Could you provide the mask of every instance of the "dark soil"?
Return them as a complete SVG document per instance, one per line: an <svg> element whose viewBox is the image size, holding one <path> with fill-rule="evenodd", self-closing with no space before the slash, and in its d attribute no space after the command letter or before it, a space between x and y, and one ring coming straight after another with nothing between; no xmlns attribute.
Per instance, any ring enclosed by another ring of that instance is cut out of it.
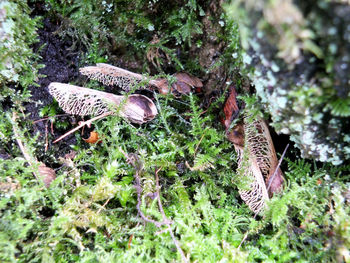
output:
<svg viewBox="0 0 350 263"><path fill-rule="evenodd" d="M29 118L33 121L40 119L39 113L41 108L53 102L53 98L49 93L47 88L51 82L57 82L68 83L77 79L79 74L78 65L80 52L68 50L72 46L72 42L68 39L62 40L56 32L59 28L59 22L54 22L47 18L43 19L43 27L38 32L39 38L39 42L35 44L33 48L42 58L39 63L44 65L45 67L39 70L40 77L36 83L40 86L31 86L30 89L32 102L28 103L25 105L27 113L29 113ZM54 134L51 134L50 124L46 121L35 122L34 127L35 131L39 131L40 135L41 141L46 140L46 137L52 135L52 138L56 138L66 132L53 129ZM58 152L64 153L69 151L70 145L75 143L75 137L70 135L64 142L59 144ZM56 120L58 121L71 120L71 116L68 116ZM51 139L47 141L50 143Z"/></svg>
<svg viewBox="0 0 350 263"><path fill-rule="evenodd" d="M68 50L72 43L70 41L66 42L62 41L59 36L55 32L59 26L54 24L47 18L44 21L44 27L38 31L40 41L34 46L34 51L39 53L42 58L42 60L38 62L46 66L39 70L39 74L45 76L40 78L36 82L41 86L37 87L32 86L31 89L32 98L35 102L40 101L45 105L52 103L52 98L47 89L48 85L52 82L57 82L68 83L74 80L78 77L78 70L79 56L75 53L68 51ZM31 117L34 119L38 118L38 111L41 106L37 106L34 104L28 104L26 108L31 113Z"/></svg>

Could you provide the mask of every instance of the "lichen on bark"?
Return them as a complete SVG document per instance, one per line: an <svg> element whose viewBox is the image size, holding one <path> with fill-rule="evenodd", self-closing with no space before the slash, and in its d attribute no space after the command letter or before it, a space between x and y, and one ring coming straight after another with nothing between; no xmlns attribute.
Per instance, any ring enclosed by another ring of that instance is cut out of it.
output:
<svg viewBox="0 0 350 263"><path fill-rule="evenodd" d="M238 0L232 2L244 9L245 17L242 27L247 28L250 34L245 34L246 52L243 61L248 70L247 74L254 84L258 96L265 110L271 115L272 125L278 133L290 134L290 138L300 150L303 157L312 158L324 162L331 162L337 166L350 157L350 141L346 135L350 126L350 37L350 5L344 2L319 0L310 2L293 1L278 1L262 0L257 4L253 6ZM230 10L237 20L237 12Z"/></svg>

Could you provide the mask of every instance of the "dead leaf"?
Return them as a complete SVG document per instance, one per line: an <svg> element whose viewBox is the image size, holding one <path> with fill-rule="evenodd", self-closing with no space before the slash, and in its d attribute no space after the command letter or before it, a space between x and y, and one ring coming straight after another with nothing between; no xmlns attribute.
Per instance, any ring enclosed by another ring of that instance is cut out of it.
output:
<svg viewBox="0 0 350 263"><path fill-rule="evenodd" d="M176 94L176 93L183 94L188 94L190 93L192 88L202 88L203 86L203 84L199 78L189 75L191 74L185 73L177 73L173 76L175 76L177 80L176 82L172 84L172 92Z"/></svg>
<svg viewBox="0 0 350 263"><path fill-rule="evenodd" d="M223 109L225 117L224 121L224 125L227 130L230 126L234 118L237 117L237 116L239 112L239 108L237 104L237 100L236 99L237 95L236 91L234 87L230 87L229 90L229 95L224 105L224 109Z"/></svg>
<svg viewBox="0 0 350 263"><path fill-rule="evenodd" d="M43 181L46 188L48 188L53 180L55 180L56 176L56 175L55 171L51 168L48 167L44 164L40 162L38 168L38 173L41 178Z"/></svg>
<svg viewBox="0 0 350 263"><path fill-rule="evenodd" d="M238 146L243 148L244 146L244 130L243 125L242 123L238 123L232 130L226 133L226 135L229 141L231 141L233 144L238 145Z"/></svg>
<svg viewBox="0 0 350 263"><path fill-rule="evenodd" d="M19 135L17 124L17 116L16 112L13 112L12 120L13 122L13 131L15 135L17 142L18 145L22 153L29 165L29 166L33 167L38 164L38 172L32 172L38 181L39 177L43 180L45 187L49 187L51 183L56 177L55 171L44 164L40 162L39 163L35 157L30 155L28 150L22 141Z"/></svg>
<svg viewBox="0 0 350 263"><path fill-rule="evenodd" d="M14 191L15 191L21 188L21 186L17 179L14 179L10 177L6 177L6 182L1 182L0 185L0 192L3 194L8 194L12 195Z"/></svg>
<svg viewBox="0 0 350 263"><path fill-rule="evenodd" d="M193 87L203 87L203 84L200 79L187 73L182 72L184 73L179 72L181 73L176 73L174 76L176 77L177 81L180 81L185 83Z"/></svg>
<svg viewBox="0 0 350 263"><path fill-rule="evenodd" d="M158 79L154 81L154 85L157 87L160 94L168 94L169 92L169 85L167 79L163 78L159 78L161 79Z"/></svg>
<svg viewBox="0 0 350 263"><path fill-rule="evenodd" d="M189 94L191 91L191 86L187 84L186 83L181 81L179 81L175 82L172 86L172 92L175 96L177 94L175 93L184 94Z"/></svg>
<svg viewBox="0 0 350 263"><path fill-rule="evenodd" d="M162 50L159 45L157 45L159 42L160 41L157 35L153 35L153 37L151 41L150 41L146 51L146 56L147 60L153 64L155 68L161 68L161 66L164 62L168 62L172 60L168 54L168 53L162 51Z"/></svg>
<svg viewBox="0 0 350 263"><path fill-rule="evenodd" d="M68 159L72 160L76 157L77 153L76 151L71 150L70 152L64 155L65 160L66 159Z"/></svg>
<svg viewBox="0 0 350 263"><path fill-rule="evenodd" d="M91 89L81 87L62 83L52 82L48 87L50 94L58 101L59 105L66 113L83 116L88 115L102 115L108 112L113 105L117 109L122 102L123 107L118 112L120 116L124 117L135 123L141 124L151 120L158 114L157 109L153 101L144 95L138 94L129 95L126 102L124 104L125 96L119 96L114 94Z"/></svg>
<svg viewBox="0 0 350 263"><path fill-rule="evenodd" d="M93 131L91 131L90 134L89 138L86 138L88 139L83 138L84 141L91 144L100 143L102 142L97 132Z"/></svg>
<svg viewBox="0 0 350 263"><path fill-rule="evenodd" d="M151 87L156 87L160 93L164 94L168 93L165 91L168 91L167 84L165 86L166 79L161 79L155 80L150 76L148 76L132 72L118 67L103 63L99 63L94 66L89 66L78 69L82 75L86 75L88 78L99 81L106 85L117 86L121 88L126 91L130 91L134 87L142 82L145 82L145 85L141 86L139 84L139 88L147 89L151 89Z"/></svg>
<svg viewBox="0 0 350 263"><path fill-rule="evenodd" d="M284 179L283 174L280 168L278 168L276 173L274 177L272 179L273 174L270 174L268 178L266 180L266 185L268 188L269 196L272 197L274 193L278 193L282 191L284 182Z"/></svg>
<svg viewBox="0 0 350 263"><path fill-rule="evenodd" d="M157 109L155 105L152 100L145 96L139 94L129 95L127 102L123 108L123 115L127 118L132 122L140 124L147 122L155 118L155 117L158 113Z"/></svg>
<svg viewBox="0 0 350 263"><path fill-rule="evenodd" d="M237 94L233 86L229 90L229 96L226 101L223 109L225 117L223 123L226 129L226 135L229 141L233 143L238 156L238 170L245 176L250 178L251 183L248 190L240 190L240 195L254 213L259 213L264 207L266 202L273 194L282 191L284 180L282 172L278 165L278 161L268 127L264 120L258 118L252 122L249 122L247 116L244 116L243 122L240 122L233 127L232 130L228 130L232 122L237 116L239 112L236 98Z"/></svg>
<svg viewBox="0 0 350 263"><path fill-rule="evenodd" d="M79 69L81 74L85 75L90 78L101 82L106 85L115 85L129 92L135 85L145 82L146 83L141 87L145 89L150 89L155 88L162 94L169 94L168 80L164 78L154 79L150 76L148 76L136 73L117 67L107 64L99 63L94 66L90 66L84 67ZM172 93L178 94L189 94L192 88L195 88L197 92L200 92L203 85L202 81L198 78L184 72L179 72L174 75L177 80L172 86ZM160 54L152 53L153 51L148 54L149 58L154 64L154 55L158 56Z"/></svg>
<svg viewBox="0 0 350 263"><path fill-rule="evenodd" d="M257 119L251 123L247 121L235 127L231 133L229 133L229 140L233 142L238 156L238 169L253 180L248 191L240 191L240 195L254 213L260 213L264 207L266 202L273 194L282 191L284 179L282 172L278 166L278 160L276 154L268 128L263 119ZM244 135L244 140L242 140L242 131Z"/></svg>

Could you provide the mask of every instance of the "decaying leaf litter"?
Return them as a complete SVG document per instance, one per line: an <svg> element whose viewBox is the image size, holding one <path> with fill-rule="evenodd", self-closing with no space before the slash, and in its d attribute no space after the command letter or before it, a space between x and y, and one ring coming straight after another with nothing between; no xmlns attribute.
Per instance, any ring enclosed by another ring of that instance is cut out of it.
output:
<svg viewBox="0 0 350 263"><path fill-rule="evenodd" d="M248 184L247 189L240 189L239 192L242 199L256 215L262 211L270 197L275 193L281 192L284 180L267 124L261 117L255 117L254 121L248 120L251 116L244 115L242 120L230 130L231 123L239 114L239 109L237 105L235 88L229 88L229 94L223 109L225 116L223 123L226 129L227 138L233 143L238 157L238 173L243 174L243 178L247 179ZM50 93L58 102L60 107L67 113L83 116L88 115L100 115L92 120L103 118L113 113L112 109L118 109L116 113L134 123L141 124L152 120L158 114L156 106L151 99L143 95L133 94L126 96L121 96L67 84L53 82L48 87ZM203 84L199 79L186 73L175 73L176 82L170 86L166 79L155 79L104 63L100 63L95 66L88 66L80 69L80 73L91 79L99 81L106 85L115 85L130 93L134 86L149 89L155 89L162 94L166 94L170 92L180 94L189 94L193 88L202 88ZM83 126L91 123L91 120L80 125L55 141L56 142Z"/></svg>

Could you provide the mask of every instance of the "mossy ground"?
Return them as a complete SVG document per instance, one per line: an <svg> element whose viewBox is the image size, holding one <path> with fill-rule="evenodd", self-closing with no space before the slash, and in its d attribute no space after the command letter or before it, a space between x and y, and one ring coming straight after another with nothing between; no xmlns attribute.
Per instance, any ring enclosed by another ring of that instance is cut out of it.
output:
<svg viewBox="0 0 350 263"><path fill-rule="evenodd" d="M237 24L226 16L216 1L146 1L83 1L58 2L51 0L30 2L31 11L25 9L26 1L14 1L21 7L22 15L12 21L27 29L29 43L24 38L22 45L34 54L27 53L27 57L12 55L13 61L29 60L42 76L25 67L18 71L23 78L1 81L0 100L1 104L0 143L0 258L3 262L180 262L182 258L166 226L159 227L142 219L139 212L154 220L162 222L164 214L172 221L171 229L187 260L191 262L340 262L349 260L350 232L348 221L350 213L350 165L334 166L300 158L298 150L291 147L282 165L286 180L285 191L271 200L263 217L255 218L238 195L237 157L232 144L227 140L220 122L226 87L233 83L241 94L247 91L247 79L242 68L242 57ZM177 97L140 91L153 98L159 112L156 119L144 125L133 125L114 115L95 123L93 128L101 135L102 144L87 144L81 139L88 134L77 133L56 144L51 144L54 139L77 124L78 119L71 116L55 116L62 113L47 92L47 85L52 81L75 84L116 93L122 92L114 87L104 87L78 75L79 66L105 62L143 73L166 75L182 70L201 77L206 87L199 93ZM48 189L33 177L33 168L28 166L14 139L12 112L17 112L19 116L17 123L21 139L33 156L56 170L57 177ZM279 154L283 151L287 138L275 135L274 142ZM155 175L159 168L160 197L164 212L159 208ZM246 104L250 111L260 110L255 100L248 97ZM136 172L140 176L141 202L138 202L135 181ZM129 163L125 155L137 156L137 162ZM35 18L42 21L35 25L25 22ZM46 116L50 117L37 123L32 122ZM247 233L247 239L239 246ZM41 70L39 64L45 64Z"/></svg>

